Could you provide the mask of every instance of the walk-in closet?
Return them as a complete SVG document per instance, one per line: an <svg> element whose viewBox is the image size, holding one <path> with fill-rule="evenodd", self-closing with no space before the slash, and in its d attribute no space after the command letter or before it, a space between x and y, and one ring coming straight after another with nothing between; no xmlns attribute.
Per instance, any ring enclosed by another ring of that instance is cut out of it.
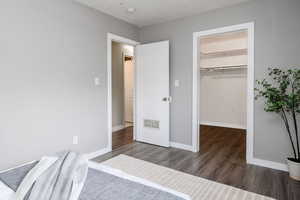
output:
<svg viewBox="0 0 300 200"><path fill-rule="evenodd" d="M206 36L200 39L200 82L199 91L200 119L200 141L204 144L199 146L205 148L208 141L210 141L211 145L220 146L216 150L231 146L235 148L230 150L236 153L237 159L245 161L246 147L247 108L247 81L248 45L248 39L247 31L239 31L235 32L230 32ZM224 151L224 156L229 152Z"/></svg>

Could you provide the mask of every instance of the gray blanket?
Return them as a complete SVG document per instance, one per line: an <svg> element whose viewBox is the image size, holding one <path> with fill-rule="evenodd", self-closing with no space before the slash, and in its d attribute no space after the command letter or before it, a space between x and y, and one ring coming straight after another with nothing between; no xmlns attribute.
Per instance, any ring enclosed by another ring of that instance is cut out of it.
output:
<svg viewBox="0 0 300 200"><path fill-rule="evenodd" d="M20 191L18 187L16 198L24 200L65 200L78 199L79 193L77 195L76 191L81 191L87 174L88 169L88 165L87 160L80 155L76 153L72 152L65 152L60 155L56 161L53 157L51 163L45 165L43 161L39 163L33 168L28 176L24 178L24 183L20 184Z"/></svg>
<svg viewBox="0 0 300 200"><path fill-rule="evenodd" d="M110 174L89 168L87 178L84 186L79 198L79 200L183 200L183 198L174 195L151 187L114 176ZM35 164L30 165L26 166L0 174L0 179L5 183L11 188L16 191L22 179Z"/></svg>

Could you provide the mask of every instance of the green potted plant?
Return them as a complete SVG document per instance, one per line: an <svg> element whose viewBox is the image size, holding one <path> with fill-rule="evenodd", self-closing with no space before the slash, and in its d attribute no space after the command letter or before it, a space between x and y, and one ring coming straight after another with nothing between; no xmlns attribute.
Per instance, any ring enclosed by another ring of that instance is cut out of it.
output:
<svg viewBox="0 0 300 200"><path fill-rule="evenodd" d="M269 79L264 79L261 81L257 81L257 88L255 88L256 94L256 99L263 98L265 103L264 110L267 112L273 112L279 114L284 124L288 134L292 149L293 153L293 157L287 158L288 167L289 169L290 177L297 180L300 180L300 159L299 134L299 129L298 124L300 109L300 68L294 68L285 70L277 68L269 68L269 74L268 72Z"/></svg>

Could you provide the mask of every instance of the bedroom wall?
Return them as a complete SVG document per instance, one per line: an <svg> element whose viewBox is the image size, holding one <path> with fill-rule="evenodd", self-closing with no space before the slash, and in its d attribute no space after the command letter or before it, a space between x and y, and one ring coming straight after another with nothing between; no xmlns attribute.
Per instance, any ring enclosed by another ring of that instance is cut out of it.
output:
<svg viewBox="0 0 300 200"><path fill-rule="evenodd" d="M145 43L153 41L166 40L170 40L171 52L170 51L171 63L170 76L171 86L171 93L173 100L171 107L171 141L188 145L192 145L192 63L193 59L192 55L193 33L204 30L254 21L255 23L255 79L262 79L265 75L269 66L280 66L282 67L295 66L299 67L300 63L300 39L299 41L300 29L299 23L300 17L300 0L255 0L243 4L213 11L196 16L190 17L161 24L149 26L142 28L140 32L140 41ZM280 118L277 115L263 112L263 101L255 101L254 157L277 162L285 163L285 157L291 153L289 140ZM173 82L178 79L181 82L181 86L175 88Z"/></svg>
<svg viewBox="0 0 300 200"><path fill-rule="evenodd" d="M138 28L134 26L69 0L6 0L1 2L0 11L0 89L1 93L0 104L0 170L17 165L21 163L36 159L45 154L51 154L64 149L72 149L84 153L92 152L106 147L107 143L106 74L106 33L111 32L138 41ZM79 136L79 145L72 145L72 136ZM94 77L100 77L100 86L94 86Z"/></svg>

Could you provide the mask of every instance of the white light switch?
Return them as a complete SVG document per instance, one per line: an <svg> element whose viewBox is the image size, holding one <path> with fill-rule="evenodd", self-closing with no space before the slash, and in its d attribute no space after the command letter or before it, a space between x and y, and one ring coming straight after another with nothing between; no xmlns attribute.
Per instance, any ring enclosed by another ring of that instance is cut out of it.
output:
<svg viewBox="0 0 300 200"><path fill-rule="evenodd" d="M174 85L175 87L179 87L180 85L180 80L175 80Z"/></svg>
<svg viewBox="0 0 300 200"><path fill-rule="evenodd" d="M94 78L94 83L96 86L100 85L100 79L97 77Z"/></svg>
<svg viewBox="0 0 300 200"><path fill-rule="evenodd" d="M105 84L105 75L104 74L100 74L99 76L94 78L94 82L95 86L104 86Z"/></svg>

